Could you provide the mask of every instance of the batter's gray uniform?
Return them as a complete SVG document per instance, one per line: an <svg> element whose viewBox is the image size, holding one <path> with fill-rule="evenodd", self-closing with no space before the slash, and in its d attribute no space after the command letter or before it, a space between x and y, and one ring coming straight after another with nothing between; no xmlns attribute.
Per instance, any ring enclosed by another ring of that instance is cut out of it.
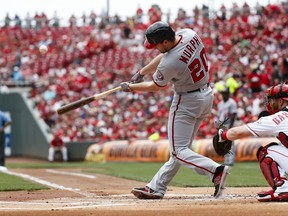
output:
<svg viewBox="0 0 288 216"><path fill-rule="evenodd" d="M192 29L183 29L175 33L181 37L177 45L167 52L163 57L156 71L153 75L153 80L157 86L166 86L169 82L173 84L174 96L170 110L168 125L168 132L170 147L170 159L159 170L147 186L158 192L165 194L167 186L182 165L202 175L207 175L212 180L215 171L219 164L208 158L194 152L190 149L193 140L203 119L211 112L213 100L213 93L211 88L208 83L209 79L208 62L206 58L204 46L199 36Z"/></svg>

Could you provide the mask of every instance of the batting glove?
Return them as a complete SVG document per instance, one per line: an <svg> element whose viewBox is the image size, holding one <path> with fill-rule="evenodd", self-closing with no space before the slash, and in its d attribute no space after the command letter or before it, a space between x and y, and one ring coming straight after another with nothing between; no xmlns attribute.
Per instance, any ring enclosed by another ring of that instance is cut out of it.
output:
<svg viewBox="0 0 288 216"><path fill-rule="evenodd" d="M120 85L122 89L122 91L127 92L132 92L133 91L129 86L129 82L122 82Z"/></svg>
<svg viewBox="0 0 288 216"><path fill-rule="evenodd" d="M133 83L140 83L144 81L144 77L143 79L144 75L143 74L142 76L138 70L133 76L134 77L132 77L130 82Z"/></svg>

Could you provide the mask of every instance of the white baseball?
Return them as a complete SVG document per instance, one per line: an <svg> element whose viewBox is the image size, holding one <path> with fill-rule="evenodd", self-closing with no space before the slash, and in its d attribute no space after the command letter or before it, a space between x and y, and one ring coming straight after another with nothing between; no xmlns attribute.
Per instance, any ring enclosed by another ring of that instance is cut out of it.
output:
<svg viewBox="0 0 288 216"><path fill-rule="evenodd" d="M46 45L42 45L39 47L39 51L43 54L44 54L48 51L48 47Z"/></svg>

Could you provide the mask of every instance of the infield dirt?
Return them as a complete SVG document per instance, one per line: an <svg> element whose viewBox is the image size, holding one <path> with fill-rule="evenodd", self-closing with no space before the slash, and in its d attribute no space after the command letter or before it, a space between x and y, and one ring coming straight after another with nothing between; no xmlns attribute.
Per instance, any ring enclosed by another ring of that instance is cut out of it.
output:
<svg viewBox="0 0 288 216"><path fill-rule="evenodd" d="M256 193L262 190L268 190L269 188L226 188L223 195L220 199L214 199L212 195L214 191L214 187L196 188L189 188L169 187L164 199L160 200L139 200L133 196L130 192L133 187L144 186L145 183L97 174L78 176L73 174L83 173L81 169L58 169L53 171L45 169L14 169L9 171L16 173L22 173L47 182L52 183L55 187L49 190L31 191L0 192L0 216L52 216L57 215L66 216L70 215L77 216L96 215L109 216L129 216L133 215L138 216L167 216L184 215L219 216L266 215L276 215L283 216L288 215L288 207L287 202L279 202L261 203L256 200ZM58 186L62 189L56 189Z"/></svg>

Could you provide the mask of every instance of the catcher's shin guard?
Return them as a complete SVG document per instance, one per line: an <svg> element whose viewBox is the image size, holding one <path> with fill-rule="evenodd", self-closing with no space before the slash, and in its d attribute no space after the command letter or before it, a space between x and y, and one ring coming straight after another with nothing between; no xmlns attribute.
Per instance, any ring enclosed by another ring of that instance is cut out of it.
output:
<svg viewBox="0 0 288 216"><path fill-rule="evenodd" d="M258 160L260 164L260 168L265 178L268 183L274 190L278 187L284 184L285 177L281 177L278 167L278 164L270 157L269 156L267 150L270 146L275 145L275 143L272 143L264 147L260 147L258 150L257 155Z"/></svg>

